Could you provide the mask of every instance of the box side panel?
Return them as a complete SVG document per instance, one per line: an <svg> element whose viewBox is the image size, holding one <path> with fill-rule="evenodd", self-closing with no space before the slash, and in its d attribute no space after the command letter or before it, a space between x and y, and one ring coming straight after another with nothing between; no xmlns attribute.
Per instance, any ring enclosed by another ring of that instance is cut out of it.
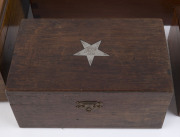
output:
<svg viewBox="0 0 180 137"><path fill-rule="evenodd" d="M6 96L3 90L1 93L0 91L0 101L3 101L1 102L6 101L7 101Z"/></svg>
<svg viewBox="0 0 180 137"><path fill-rule="evenodd" d="M178 112L179 116L180 114L180 27L179 25L180 21L179 23L180 17L180 7L176 9L174 16L173 23L170 29L168 41L170 54L171 64L172 68L172 72L174 83L174 87L176 99Z"/></svg>
<svg viewBox="0 0 180 137"><path fill-rule="evenodd" d="M7 19L9 16L9 11L7 10L8 0L1 0L0 5L0 64L1 62L2 51L4 43L6 37L7 27L7 20L9 19ZM5 94L5 87L4 82L2 78L1 73L0 74L0 101L5 101L7 100Z"/></svg>
<svg viewBox="0 0 180 137"><path fill-rule="evenodd" d="M1 57L4 42L7 30L6 24L7 24L4 15L5 17L5 13L7 5L7 0L1 0L0 3L0 55Z"/></svg>
<svg viewBox="0 0 180 137"><path fill-rule="evenodd" d="M0 75L0 101L6 101L7 99L6 100L5 89L5 85L1 75L1 72Z"/></svg>
<svg viewBox="0 0 180 137"><path fill-rule="evenodd" d="M20 127L49 127L72 128L135 128L161 128L163 123L166 112L171 99L172 94L167 92L163 93L163 92L156 93L146 92L106 92L43 92L25 92L27 93L19 92L7 92L8 97L12 108ZM76 107L78 106L77 102L82 102L80 101L93 102L100 102L102 106L100 108L96 106L90 112L86 110L89 104L84 104L84 107Z"/></svg>

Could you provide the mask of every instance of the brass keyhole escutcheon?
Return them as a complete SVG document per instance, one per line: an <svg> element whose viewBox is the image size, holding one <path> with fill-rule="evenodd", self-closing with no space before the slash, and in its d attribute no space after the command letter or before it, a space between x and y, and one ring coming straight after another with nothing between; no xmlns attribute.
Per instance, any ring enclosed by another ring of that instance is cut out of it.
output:
<svg viewBox="0 0 180 137"><path fill-rule="evenodd" d="M90 112L95 109L103 107L103 103L102 102L94 101L77 101L76 104L77 104L76 107L79 108L85 109L86 112Z"/></svg>

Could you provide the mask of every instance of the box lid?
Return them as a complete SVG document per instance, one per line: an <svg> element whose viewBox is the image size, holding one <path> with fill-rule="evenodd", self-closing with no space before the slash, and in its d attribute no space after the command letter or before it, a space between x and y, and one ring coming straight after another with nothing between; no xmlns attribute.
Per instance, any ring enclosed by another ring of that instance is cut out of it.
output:
<svg viewBox="0 0 180 137"><path fill-rule="evenodd" d="M158 19L39 19L33 20L23 20L20 27L18 36L14 51L11 67L9 73L7 84L7 90L10 91L143 91L148 91L171 92L173 91L169 57L166 42L162 20Z"/></svg>

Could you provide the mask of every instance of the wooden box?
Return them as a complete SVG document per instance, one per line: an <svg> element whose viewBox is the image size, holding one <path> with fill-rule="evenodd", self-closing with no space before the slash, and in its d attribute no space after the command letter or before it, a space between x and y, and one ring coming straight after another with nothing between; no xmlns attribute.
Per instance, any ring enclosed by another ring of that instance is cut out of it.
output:
<svg viewBox="0 0 180 137"><path fill-rule="evenodd" d="M5 93L5 85L1 75L0 73L0 101L6 101L7 99Z"/></svg>
<svg viewBox="0 0 180 137"><path fill-rule="evenodd" d="M35 18L162 18L164 22L166 25L170 25L172 20L173 12L174 7L179 5L180 7L180 0L31 0L32 10Z"/></svg>
<svg viewBox="0 0 180 137"><path fill-rule="evenodd" d="M28 12L29 8L29 0L0 0L0 69L2 73L2 77L0 72L0 101L5 101L7 100L5 94L5 85L9 69L13 52L14 45L18 31L19 25L21 21L21 19L27 17ZM2 78L3 76L3 80Z"/></svg>
<svg viewBox="0 0 180 137"><path fill-rule="evenodd" d="M16 118L20 127L44 127L79 128L95 127L102 128L161 128L169 104L173 93L173 87L170 64L162 20L158 19L56 19L37 19L35 20L23 20L21 24L7 81L7 95Z"/></svg>
<svg viewBox="0 0 180 137"><path fill-rule="evenodd" d="M170 29L168 41L169 47L170 55L172 70L173 77L174 83L174 87L176 100L178 113L180 116L180 7L177 7L174 13L173 23Z"/></svg>
<svg viewBox="0 0 180 137"><path fill-rule="evenodd" d="M7 0L0 0L0 62L1 64L2 56L2 52L5 39L7 30L6 23L4 22L6 22L4 18L5 11L4 11L6 7L6 4ZM5 94L5 86L1 73L0 74L0 101L5 101L7 100Z"/></svg>

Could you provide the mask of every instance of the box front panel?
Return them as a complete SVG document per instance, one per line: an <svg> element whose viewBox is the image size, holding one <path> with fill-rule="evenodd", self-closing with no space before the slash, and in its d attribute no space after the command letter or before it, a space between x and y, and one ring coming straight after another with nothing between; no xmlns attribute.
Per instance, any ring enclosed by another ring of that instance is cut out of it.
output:
<svg viewBox="0 0 180 137"><path fill-rule="evenodd" d="M166 111L171 99L172 94L168 93L158 92L159 93L149 92L146 93L142 92L43 92L45 93L39 92L35 93L33 92L29 92L25 93L21 92L7 92L8 97L12 108L20 127L49 127L72 128L96 128L94 127L103 128L159 128L162 126Z"/></svg>
<svg viewBox="0 0 180 137"><path fill-rule="evenodd" d="M39 18L98 18L113 18L111 17L122 18L163 18L165 24L171 24L172 16L174 7L180 5L180 1L178 0L104 0L103 2L100 0L99 1L93 0L75 0L77 1L71 0L39 0L31 0L32 9L34 16L34 17Z"/></svg>

